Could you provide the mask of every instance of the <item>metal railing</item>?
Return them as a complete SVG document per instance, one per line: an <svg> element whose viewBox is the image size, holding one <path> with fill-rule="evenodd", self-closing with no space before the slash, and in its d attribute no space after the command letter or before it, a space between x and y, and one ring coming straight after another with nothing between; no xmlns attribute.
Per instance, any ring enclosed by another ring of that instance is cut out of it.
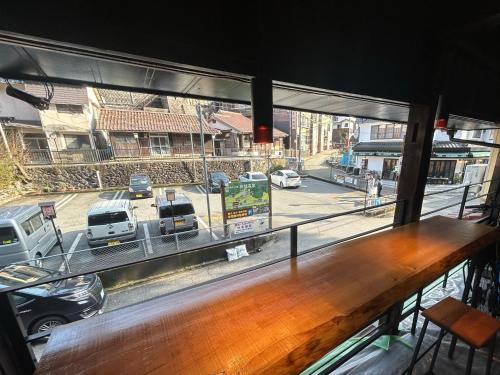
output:
<svg viewBox="0 0 500 375"><path fill-rule="evenodd" d="M85 164L102 162L112 160L113 156L111 149L81 149L77 150L61 150L57 151L45 150L26 150L25 152L27 164L36 165L61 164Z"/></svg>

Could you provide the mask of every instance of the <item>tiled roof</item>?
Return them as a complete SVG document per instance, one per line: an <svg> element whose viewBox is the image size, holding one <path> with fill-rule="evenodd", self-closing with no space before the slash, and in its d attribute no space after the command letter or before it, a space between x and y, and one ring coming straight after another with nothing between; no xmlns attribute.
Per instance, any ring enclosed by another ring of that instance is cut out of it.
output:
<svg viewBox="0 0 500 375"><path fill-rule="evenodd" d="M240 113L227 111L220 111L212 115L214 119L227 125L239 132L245 134L253 133L253 128L251 119L246 117ZM276 138L283 138L289 135L283 132L278 129L274 128L273 131L273 136Z"/></svg>
<svg viewBox="0 0 500 375"><path fill-rule="evenodd" d="M158 111L127 110L111 109L101 109L97 123L96 129L120 132L134 132L136 131L157 132L183 133L187 134L191 133L196 134L200 132L200 128L198 118L192 115L170 113ZM212 128L204 121L203 127L205 134L216 134L219 132Z"/></svg>
<svg viewBox="0 0 500 375"><path fill-rule="evenodd" d="M353 152L402 152L403 146L403 141L394 141L390 142L360 142L353 146ZM433 152L449 153L465 153L470 151L470 147L466 144L459 143L450 141L433 141Z"/></svg>
<svg viewBox="0 0 500 375"><path fill-rule="evenodd" d="M64 104L83 105L88 104L89 100L88 99L86 88L73 86L58 85L54 85L54 95L51 101L52 104ZM25 91L29 93L38 97L46 97L45 87L43 84L33 83L25 83Z"/></svg>
<svg viewBox="0 0 500 375"><path fill-rule="evenodd" d="M158 96L157 95L124 91L115 90L107 89L94 89L97 95L96 96L100 102L101 106L112 106L134 108L142 108L146 104L150 103L154 99Z"/></svg>

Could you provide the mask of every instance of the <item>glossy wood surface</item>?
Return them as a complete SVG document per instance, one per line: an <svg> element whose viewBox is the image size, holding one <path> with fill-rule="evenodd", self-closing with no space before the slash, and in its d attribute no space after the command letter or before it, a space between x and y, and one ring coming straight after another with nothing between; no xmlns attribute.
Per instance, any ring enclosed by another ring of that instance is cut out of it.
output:
<svg viewBox="0 0 500 375"><path fill-rule="evenodd" d="M59 327L53 332L36 374L100 374L295 374L314 362L398 301L405 298L463 260L499 238L499 230L486 226L438 216L426 220L357 239L214 283L101 315L93 318Z"/></svg>
<svg viewBox="0 0 500 375"><path fill-rule="evenodd" d="M484 347L497 332L500 328L500 321L451 297L448 297L428 309L424 311L422 315L440 327L460 338L468 344L478 348Z"/></svg>

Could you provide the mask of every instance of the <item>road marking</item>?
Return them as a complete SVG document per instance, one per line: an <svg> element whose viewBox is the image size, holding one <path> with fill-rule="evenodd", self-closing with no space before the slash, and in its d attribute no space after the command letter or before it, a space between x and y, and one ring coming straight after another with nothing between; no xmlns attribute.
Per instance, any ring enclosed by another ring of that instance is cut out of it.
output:
<svg viewBox="0 0 500 375"><path fill-rule="evenodd" d="M72 195L66 200L64 202L58 206L56 204L56 208L58 209L62 209L61 208L72 200L77 196L77 193L76 193Z"/></svg>
<svg viewBox="0 0 500 375"><path fill-rule="evenodd" d="M206 189L203 187L199 185L196 185L196 187L201 194L206 194Z"/></svg>
<svg viewBox="0 0 500 375"><path fill-rule="evenodd" d="M202 225L204 227L207 229L209 229L208 225L201 219L202 218L198 216L198 220ZM214 240L218 240L219 238L213 231L212 229L212 236Z"/></svg>
<svg viewBox="0 0 500 375"><path fill-rule="evenodd" d="M116 191L116 192L111 199L112 200L113 200L117 199L118 195L122 192L119 191Z"/></svg>
<svg viewBox="0 0 500 375"><path fill-rule="evenodd" d="M56 208L60 206L62 204L68 199L71 197L71 193L70 195L65 195L60 201L56 202L55 206Z"/></svg>
<svg viewBox="0 0 500 375"><path fill-rule="evenodd" d="M152 244L151 243L150 236L147 223L144 223L143 225L145 236L147 251L149 254L153 254Z"/></svg>
<svg viewBox="0 0 500 375"><path fill-rule="evenodd" d="M66 257L68 264L80 240L83 235L83 233L79 233L73 242L69 250L66 254L67 254ZM64 271L64 270L66 267L66 265L64 261L63 261L59 269L60 272Z"/></svg>

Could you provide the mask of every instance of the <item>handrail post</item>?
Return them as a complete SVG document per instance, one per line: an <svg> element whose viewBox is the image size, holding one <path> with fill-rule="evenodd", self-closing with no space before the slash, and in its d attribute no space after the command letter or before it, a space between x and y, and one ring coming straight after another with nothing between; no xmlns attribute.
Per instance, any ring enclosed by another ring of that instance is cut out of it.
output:
<svg viewBox="0 0 500 375"><path fill-rule="evenodd" d="M458 217L460 220L463 218L463 214L469 191L470 185L466 185L464 189L464 193L463 194L459 212Z"/></svg>
<svg viewBox="0 0 500 375"><path fill-rule="evenodd" d="M293 225L290 229L290 254L291 258L296 258L298 254L298 236L297 225Z"/></svg>

